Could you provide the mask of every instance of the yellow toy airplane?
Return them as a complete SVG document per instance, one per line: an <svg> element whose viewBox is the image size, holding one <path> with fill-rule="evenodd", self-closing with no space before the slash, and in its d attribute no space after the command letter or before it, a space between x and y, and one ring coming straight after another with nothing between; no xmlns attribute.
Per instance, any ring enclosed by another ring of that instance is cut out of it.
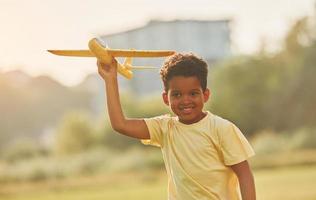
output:
<svg viewBox="0 0 316 200"><path fill-rule="evenodd" d="M49 50L47 51L56 55L65 56L90 57L96 57L102 62L106 64L110 64L113 57L127 57L122 65L118 61L117 69L119 73L128 79L131 79L133 75L131 69L139 69L154 68L152 67L131 66L132 57L162 57L169 56L175 53L174 51L146 51L132 50L110 49L103 45L101 40L94 38L89 41L89 50Z"/></svg>

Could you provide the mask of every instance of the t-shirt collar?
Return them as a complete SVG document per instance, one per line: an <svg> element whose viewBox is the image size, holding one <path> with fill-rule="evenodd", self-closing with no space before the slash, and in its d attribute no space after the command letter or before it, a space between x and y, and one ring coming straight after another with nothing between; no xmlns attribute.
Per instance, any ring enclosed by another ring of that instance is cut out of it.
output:
<svg viewBox="0 0 316 200"><path fill-rule="evenodd" d="M200 124L204 124L202 123L207 120L207 118L212 114L208 111L204 111L202 112L206 114L202 119L197 122L190 124L185 124L179 121L179 119L177 115L175 118L175 120L177 124L184 126L196 126Z"/></svg>

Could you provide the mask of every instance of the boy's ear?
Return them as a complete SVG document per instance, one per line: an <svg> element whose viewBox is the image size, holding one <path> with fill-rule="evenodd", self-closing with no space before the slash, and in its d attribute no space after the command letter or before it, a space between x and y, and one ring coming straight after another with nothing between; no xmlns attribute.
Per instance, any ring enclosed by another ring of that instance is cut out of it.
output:
<svg viewBox="0 0 316 200"><path fill-rule="evenodd" d="M206 89L203 93L204 98L204 102L207 102L211 94L210 90L207 88Z"/></svg>
<svg viewBox="0 0 316 200"><path fill-rule="evenodd" d="M168 94L165 90L162 94L162 97L164 102L168 107L169 105Z"/></svg>

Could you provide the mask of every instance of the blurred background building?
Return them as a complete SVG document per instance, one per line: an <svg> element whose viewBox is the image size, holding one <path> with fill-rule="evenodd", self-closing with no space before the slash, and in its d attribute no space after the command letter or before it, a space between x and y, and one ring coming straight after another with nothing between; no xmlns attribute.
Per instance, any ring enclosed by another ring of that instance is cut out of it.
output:
<svg viewBox="0 0 316 200"><path fill-rule="evenodd" d="M193 52L207 61L209 65L210 65L231 55L231 46L229 20L185 20L161 21L153 20L146 24L145 26L126 31L108 35L101 36L101 39L111 48L149 50L174 50L178 52ZM130 90L139 95L146 95L162 91L162 86L158 70L145 70L140 71L134 71L135 75L133 79L128 81L121 79L121 86ZM133 64L138 65L155 66L160 68L165 58L135 59Z"/></svg>

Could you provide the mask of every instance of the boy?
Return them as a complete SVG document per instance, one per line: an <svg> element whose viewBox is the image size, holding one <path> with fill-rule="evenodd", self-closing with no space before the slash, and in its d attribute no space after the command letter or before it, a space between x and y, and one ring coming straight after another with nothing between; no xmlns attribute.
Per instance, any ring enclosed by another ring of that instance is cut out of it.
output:
<svg viewBox="0 0 316 200"><path fill-rule="evenodd" d="M175 200L244 200L255 200L255 187L253 177L247 161L254 153L250 145L240 131L234 124L211 113L203 110L204 103L209 99L210 92L207 86L207 63L192 54L175 54L165 62L160 72L164 85L164 91L162 95L164 103L171 108L176 117L172 117L167 115L144 119L126 119L121 108L117 80L116 62L114 58L110 67L98 62L98 72L105 81L108 112L113 129L127 136L140 139L144 143L161 147L168 176L168 200Z"/></svg>

